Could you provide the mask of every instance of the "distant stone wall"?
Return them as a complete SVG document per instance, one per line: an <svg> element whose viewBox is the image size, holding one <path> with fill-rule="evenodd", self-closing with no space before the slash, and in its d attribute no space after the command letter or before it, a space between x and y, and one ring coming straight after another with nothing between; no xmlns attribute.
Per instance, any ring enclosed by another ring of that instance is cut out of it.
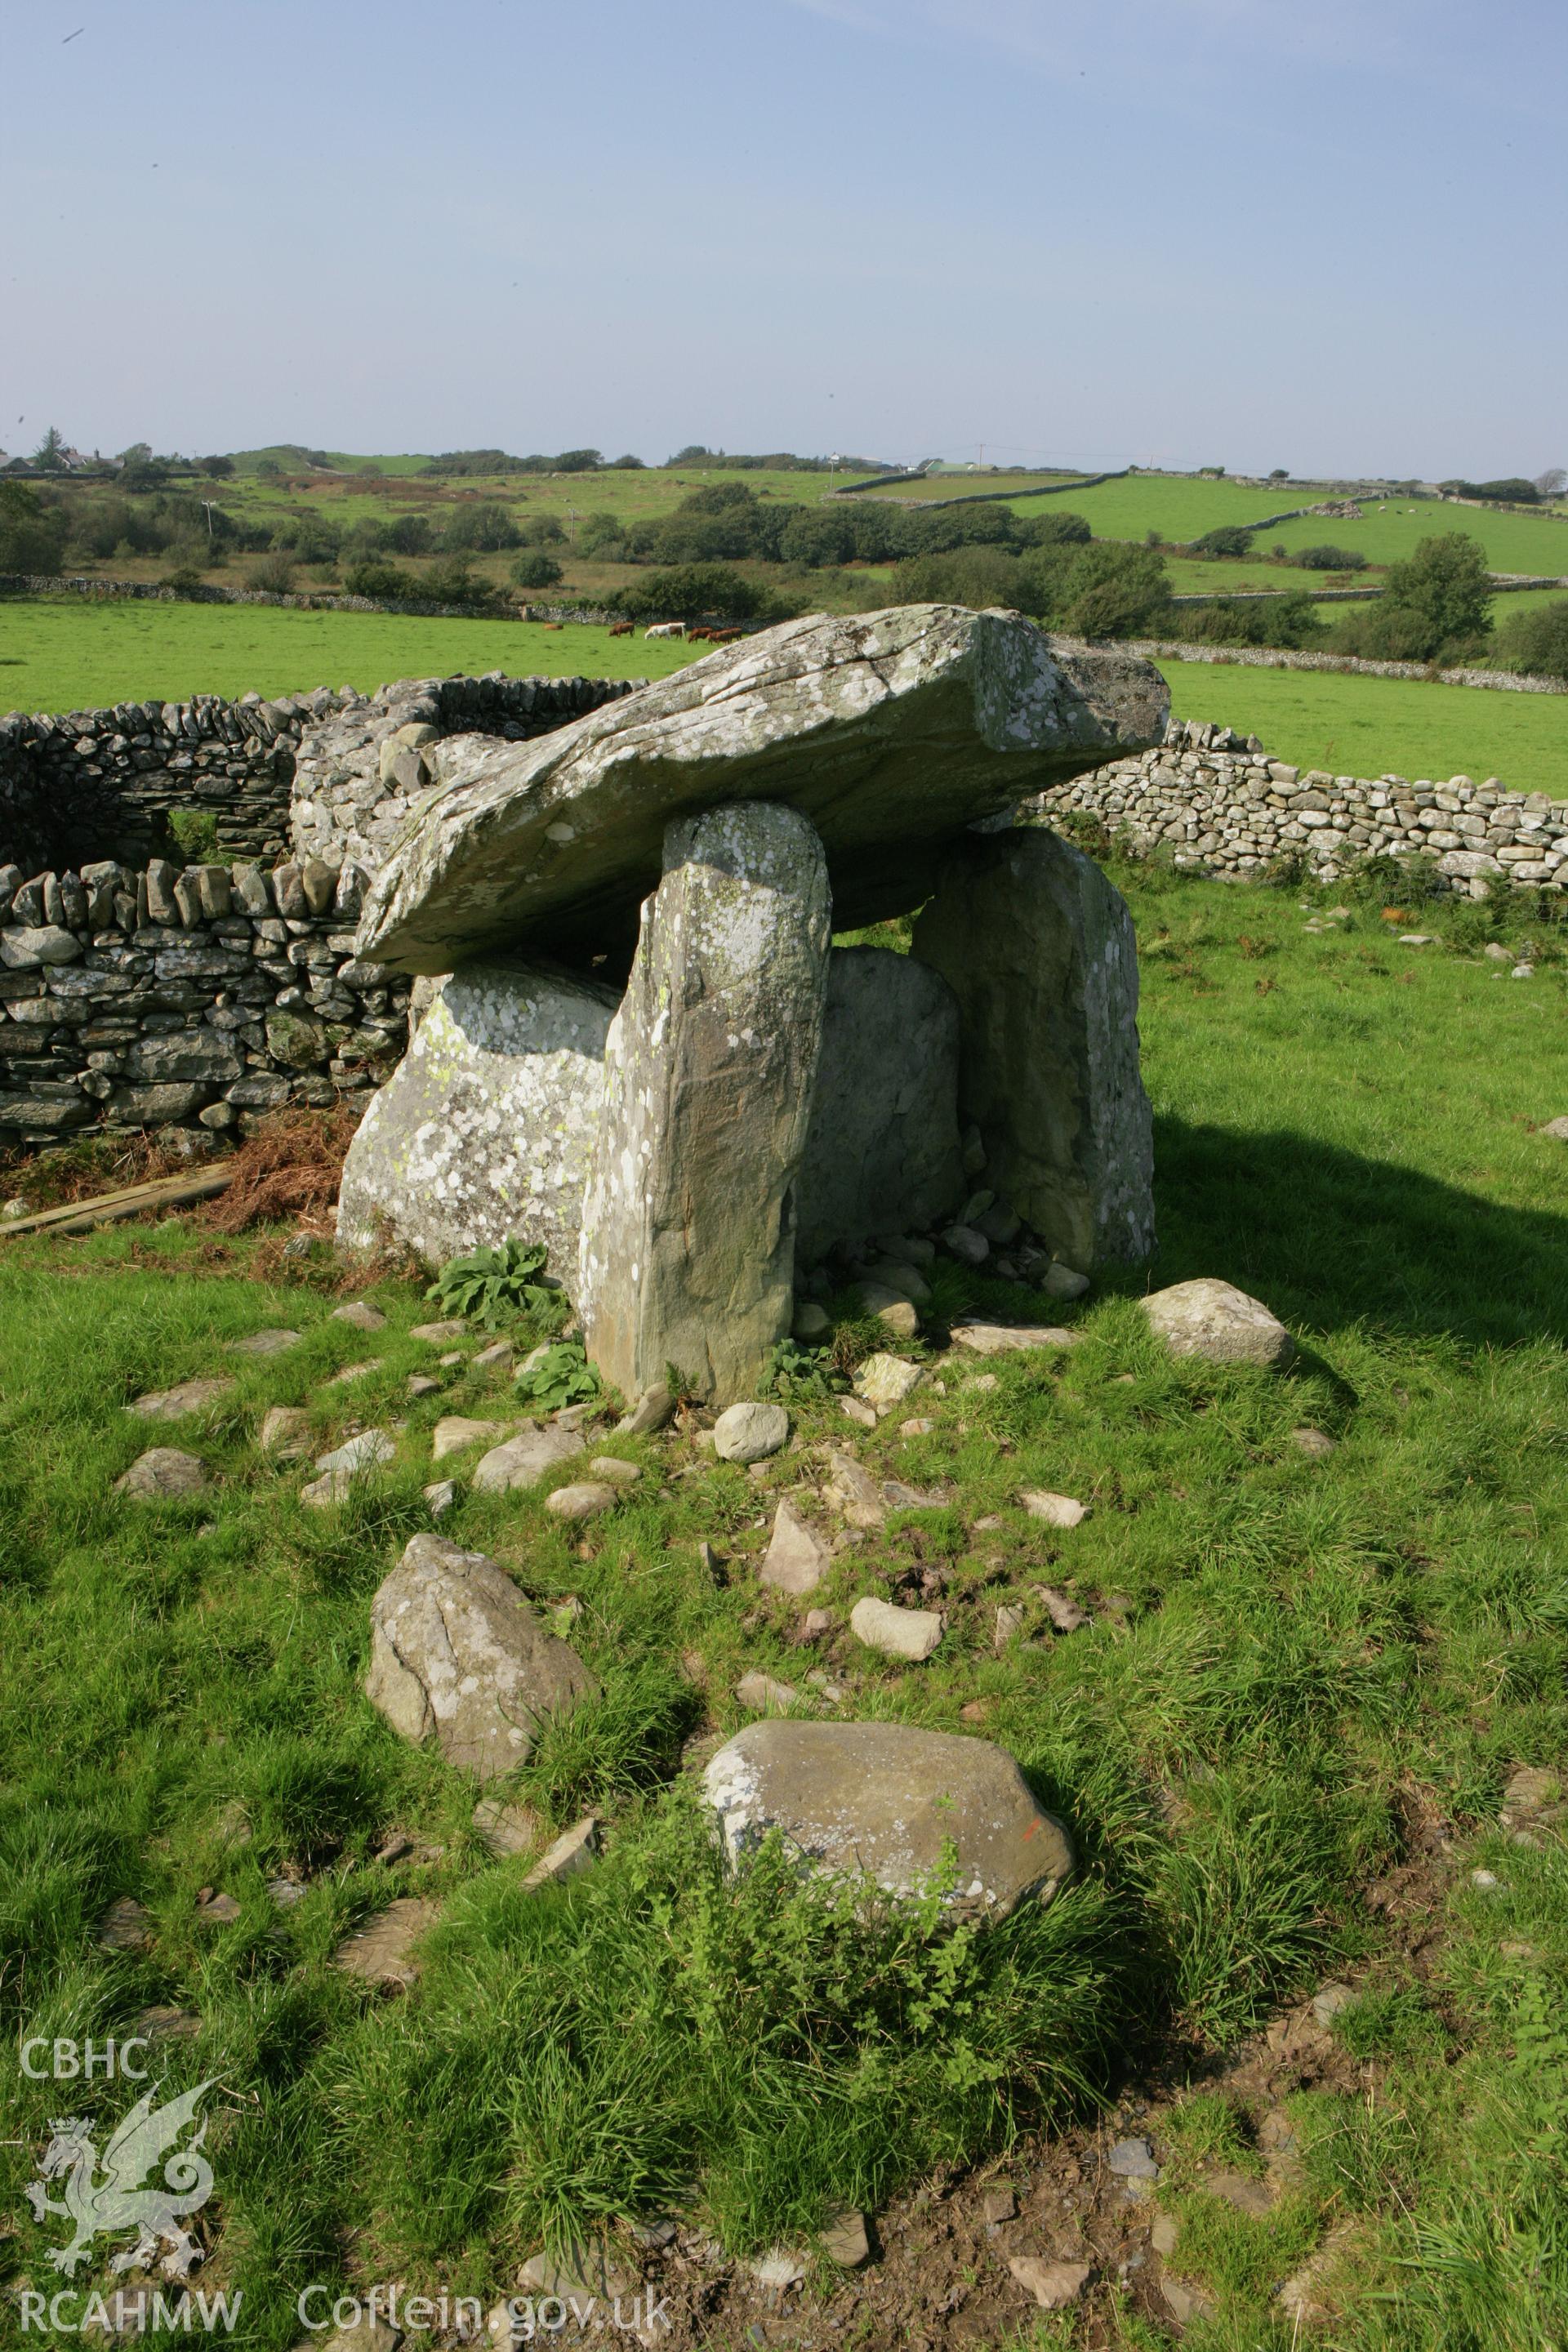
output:
<svg viewBox="0 0 1568 2352"><path fill-rule="evenodd" d="M0 720L0 862L15 862L28 875L110 858L137 866L175 850L170 815L176 811L212 813L217 850L224 859L276 859L288 854L289 805L297 753L307 732L342 716L370 727L392 707L428 705L439 732L479 731L519 740L551 730L631 689L624 680L507 678L493 675L399 682L369 698L328 688L268 701L254 693L236 700L203 695L183 703L135 702L60 715L13 713Z"/></svg>
<svg viewBox="0 0 1568 2352"><path fill-rule="evenodd" d="M1545 676L1468 667L1436 669L1429 664L1393 661L1304 650L1214 646L1188 640L1128 640L1122 648L1157 661L1171 660L1223 667L1237 666L1360 675L1460 685L1483 689L1560 695L1568 694L1568 681Z"/></svg>
<svg viewBox="0 0 1568 2352"><path fill-rule="evenodd" d="M1506 790L1498 780L1410 781L1392 773L1373 781L1310 771L1268 757L1259 741L1201 721L1171 721L1164 746L1111 764L1050 789L1028 805L1048 820L1073 814L1092 814L1135 856L1168 853L1178 866L1231 879L1258 878L1278 860L1300 855L1316 877L1331 881L1367 857L1429 856L1450 890L1481 898L1502 887L1562 889L1568 863L1568 803Z"/></svg>
<svg viewBox="0 0 1568 2352"><path fill-rule="evenodd" d="M0 867L0 1144L54 1143L94 1129L110 1133L177 1124L246 1133L259 1117L289 1102L326 1107L387 1076L405 1045L410 982L353 955L361 882L321 863L176 868L159 859L141 870L104 859L26 880L16 865Z"/></svg>

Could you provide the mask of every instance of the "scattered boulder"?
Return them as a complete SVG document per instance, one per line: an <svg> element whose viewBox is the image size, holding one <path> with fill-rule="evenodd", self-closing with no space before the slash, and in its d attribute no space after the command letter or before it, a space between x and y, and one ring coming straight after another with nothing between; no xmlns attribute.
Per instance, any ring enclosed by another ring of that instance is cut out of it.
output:
<svg viewBox="0 0 1568 2352"><path fill-rule="evenodd" d="M234 1392L237 1383L233 1378L224 1377L190 1380L163 1391L149 1392L132 1401L125 1409L143 1420L172 1421L212 1407Z"/></svg>
<svg viewBox="0 0 1568 2352"><path fill-rule="evenodd" d="M776 1508L770 1543L759 1571L760 1581L798 1598L815 1591L828 1571L832 1560L827 1547L786 1499L781 1499Z"/></svg>
<svg viewBox="0 0 1568 2352"><path fill-rule="evenodd" d="M451 1510L457 1501L457 1488L454 1481L448 1479L433 1482L422 1488L422 1495L434 1518L440 1519Z"/></svg>
<svg viewBox="0 0 1568 2352"><path fill-rule="evenodd" d="M720 1414L713 1429L714 1449L721 1459L744 1464L772 1456L784 1445L789 1436L789 1417L784 1408L777 1403L747 1402L733 1403Z"/></svg>
<svg viewBox="0 0 1568 2352"><path fill-rule="evenodd" d="M373 1644L366 1694L401 1736L416 1744L434 1735L448 1762L488 1781L526 1761L541 1722L597 1694L598 1684L574 1649L545 1628L496 1562L426 1532L412 1537L397 1567L384 1580L372 1605Z"/></svg>
<svg viewBox="0 0 1568 2352"><path fill-rule="evenodd" d="M332 1958L336 1967L376 1989L407 1990L416 1982L419 1969L414 1948L439 1915L437 1903L421 1898L400 1898L338 1946Z"/></svg>
<svg viewBox="0 0 1568 2352"><path fill-rule="evenodd" d="M1058 1633L1068 1633L1078 1631L1091 1622L1088 1612L1068 1595L1049 1586L1036 1586L1034 1590L1042 1602L1054 1628Z"/></svg>
<svg viewBox="0 0 1568 2352"><path fill-rule="evenodd" d="M531 1426L483 1455L473 1474L472 1486L477 1493L504 1493L534 1486L554 1467L586 1452L585 1442L577 1432L559 1427L542 1429Z"/></svg>
<svg viewBox="0 0 1568 2352"><path fill-rule="evenodd" d="M837 1402L841 1414L858 1426L871 1430L877 1428L879 1416L875 1407L858 1397L850 1395L840 1395Z"/></svg>
<svg viewBox="0 0 1568 2352"><path fill-rule="evenodd" d="M99 1927L97 1940L100 1949L110 1952L140 1951L153 1941L153 1921L143 1906L132 1897L123 1896L112 1901L103 1915Z"/></svg>
<svg viewBox="0 0 1568 2352"><path fill-rule="evenodd" d="M940 1612L903 1608L868 1595L858 1601L850 1612L850 1627L858 1641L885 1654L909 1662L922 1662L932 1654L942 1638L943 1620Z"/></svg>
<svg viewBox="0 0 1568 2352"><path fill-rule="evenodd" d="M834 1877L869 1878L895 1898L927 1888L940 1869L947 1840L956 1846L958 1878L948 1902L955 1910L984 1920L1002 1919L1028 1896L1048 1899L1070 1873L1074 1856L1065 1829L1035 1802L1013 1758L989 1742L889 1723L824 1723L773 1719L749 1726L718 1750L705 1768L704 1789L731 1861L738 1863L776 1827L811 1869Z"/></svg>
<svg viewBox="0 0 1568 2352"><path fill-rule="evenodd" d="M1225 1281L1198 1277L1149 1295L1142 1303L1153 1330L1164 1339L1171 1353L1177 1357L1197 1357L1215 1363L1247 1363L1272 1370L1286 1370L1297 1351L1290 1334L1263 1304Z"/></svg>
<svg viewBox="0 0 1568 2352"><path fill-rule="evenodd" d="M634 1436L650 1434L663 1428L674 1415L676 1401L667 1387L660 1382L646 1390L633 1409L616 1424L615 1434Z"/></svg>
<svg viewBox="0 0 1568 2352"><path fill-rule="evenodd" d="M176 1449L160 1447L144 1452L113 1485L116 1493L145 1499L161 1499L190 1496L206 1491L210 1484L205 1466L197 1456Z"/></svg>
<svg viewBox="0 0 1568 2352"><path fill-rule="evenodd" d="M814 1345L826 1339L831 1331L831 1319L825 1308L815 1301L797 1302L792 1320L791 1334L796 1342L803 1345Z"/></svg>
<svg viewBox="0 0 1568 2352"><path fill-rule="evenodd" d="M469 1327L463 1318L452 1318L412 1327L408 1336L424 1343L443 1347L468 1336Z"/></svg>
<svg viewBox="0 0 1568 2352"><path fill-rule="evenodd" d="M830 1450L826 1457L828 1475L824 1489L824 1499L853 1527L869 1530L880 1527L886 1519L887 1507L877 1482L852 1456Z"/></svg>
<svg viewBox="0 0 1568 2352"><path fill-rule="evenodd" d="M825 2257L841 2269L858 2269L869 2259L870 2244L865 2213L849 2208L832 2218L821 2231L819 2242Z"/></svg>
<svg viewBox="0 0 1568 2352"><path fill-rule="evenodd" d="M642 1476L641 1466L619 1457L599 1455L593 1458L588 1465L590 1475L593 1478L617 1487L629 1487L638 1483Z"/></svg>
<svg viewBox="0 0 1568 2352"><path fill-rule="evenodd" d="M1303 1454L1314 1459L1328 1458L1336 1449L1336 1441L1327 1433L1313 1427L1304 1426L1290 1430L1290 1441Z"/></svg>
<svg viewBox="0 0 1568 2352"><path fill-rule="evenodd" d="M1148 2138L1140 2137L1124 2138L1112 2145L1106 2157L1107 2168L1112 2175L1123 2179L1153 2181L1159 2179L1159 2168Z"/></svg>
<svg viewBox="0 0 1568 2352"><path fill-rule="evenodd" d="M310 1415L308 1408L275 1406L268 1409L263 1419L258 1435L258 1444L264 1453L286 1460L299 1457L308 1450Z"/></svg>
<svg viewBox="0 0 1568 2352"><path fill-rule="evenodd" d="M1556 1118L1543 1125L1538 1131L1548 1139L1568 1143L1568 1115Z"/></svg>

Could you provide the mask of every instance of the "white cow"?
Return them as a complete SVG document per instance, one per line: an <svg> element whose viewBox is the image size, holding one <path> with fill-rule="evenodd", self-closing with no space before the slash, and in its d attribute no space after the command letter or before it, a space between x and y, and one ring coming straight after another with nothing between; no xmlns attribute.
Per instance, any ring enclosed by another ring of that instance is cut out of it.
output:
<svg viewBox="0 0 1568 2352"><path fill-rule="evenodd" d="M684 638L686 635L686 625L679 622L649 625L645 634L647 638Z"/></svg>

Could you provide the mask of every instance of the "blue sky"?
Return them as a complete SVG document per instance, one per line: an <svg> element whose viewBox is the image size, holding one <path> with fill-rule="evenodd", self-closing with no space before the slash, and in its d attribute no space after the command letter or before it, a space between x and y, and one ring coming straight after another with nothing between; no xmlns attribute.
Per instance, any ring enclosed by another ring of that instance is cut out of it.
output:
<svg viewBox="0 0 1568 2352"><path fill-rule="evenodd" d="M1073 462L1484 476L1568 464L1563 189L1568 14L1558 0L3 0L5 134L0 152L0 446L29 449L51 421L84 447L230 448L279 439L365 450L595 446L660 459L679 445Z"/></svg>

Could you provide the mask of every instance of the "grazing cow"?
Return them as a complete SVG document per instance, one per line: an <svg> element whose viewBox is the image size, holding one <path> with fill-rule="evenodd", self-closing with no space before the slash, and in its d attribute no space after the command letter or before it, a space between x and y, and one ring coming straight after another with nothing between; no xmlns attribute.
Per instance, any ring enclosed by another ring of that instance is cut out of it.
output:
<svg viewBox="0 0 1568 2352"><path fill-rule="evenodd" d="M563 625L546 621L540 625L547 630L560 631L563 629Z"/></svg>
<svg viewBox="0 0 1568 2352"><path fill-rule="evenodd" d="M612 624L608 634L613 637L628 636L634 635L634 625L629 620Z"/></svg>
<svg viewBox="0 0 1568 2352"><path fill-rule="evenodd" d="M716 646L727 645L739 639L744 633L738 627L716 629L710 632L711 642Z"/></svg>
<svg viewBox="0 0 1568 2352"><path fill-rule="evenodd" d="M711 627L704 625L689 627L686 633L688 641L710 641L713 639L715 633Z"/></svg>
<svg viewBox="0 0 1568 2352"><path fill-rule="evenodd" d="M680 621L649 625L645 632L647 639L684 638L687 635L686 625Z"/></svg>

